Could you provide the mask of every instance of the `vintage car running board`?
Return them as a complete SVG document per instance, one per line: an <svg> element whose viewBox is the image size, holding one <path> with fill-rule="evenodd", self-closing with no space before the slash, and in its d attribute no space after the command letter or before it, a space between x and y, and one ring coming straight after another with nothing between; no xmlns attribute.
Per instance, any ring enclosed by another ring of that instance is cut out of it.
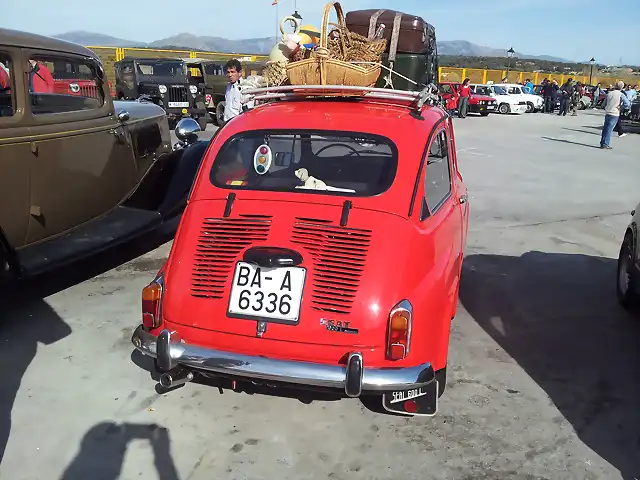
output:
<svg viewBox="0 0 640 480"><path fill-rule="evenodd" d="M159 212L119 206L103 217L86 223L75 229L43 243L25 247L17 252L17 256L22 272L22 276L30 276L38 274L46 270L89 256L123 242L154 228L162 222L162 218Z"/></svg>

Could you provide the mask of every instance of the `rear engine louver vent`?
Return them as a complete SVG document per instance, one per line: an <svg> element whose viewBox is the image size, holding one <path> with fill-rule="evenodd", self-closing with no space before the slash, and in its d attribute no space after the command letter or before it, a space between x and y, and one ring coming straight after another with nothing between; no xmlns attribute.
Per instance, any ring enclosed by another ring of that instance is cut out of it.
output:
<svg viewBox="0 0 640 480"><path fill-rule="evenodd" d="M319 311L345 314L349 313L356 297L359 284L365 264L371 238L371 231L367 230L335 226L324 220L297 218L293 228L292 242L302 246L312 254L314 266L314 281L311 294L311 307Z"/></svg>
<svg viewBox="0 0 640 480"><path fill-rule="evenodd" d="M237 256L240 252L254 243L265 241L268 237L272 216L254 215L244 215L238 218L208 218L204 220L198 240L193 264L191 294L196 297L223 299L226 284L231 281L231 277Z"/></svg>

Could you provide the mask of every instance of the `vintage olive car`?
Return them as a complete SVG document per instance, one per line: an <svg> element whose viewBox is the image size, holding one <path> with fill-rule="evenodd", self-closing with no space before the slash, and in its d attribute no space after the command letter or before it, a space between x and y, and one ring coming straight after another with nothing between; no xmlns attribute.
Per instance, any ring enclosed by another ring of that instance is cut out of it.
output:
<svg viewBox="0 0 640 480"><path fill-rule="evenodd" d="M210 142L197 141L198 124L192 119L184 119L176 132L177 138L187 141L172 147L168 121L163 109L151 103L137 102L114 102L109 93L102 64L93 52L78 45L42 36L0 28L0 282L36 274L151 230L182 212L200 161Z"/></svg>
<svg viewBox="0 0 640 480"><path fill-rule="evenodd" d="M203 93L207 109L217 125L222 125L225 105L225 92L228 81L225 70L226 60L213 60L198 58L184 58L183 60L188 68L190 84L196 86L199 91ZM241 57L237 59L241 62L244 77L260 74L266 63L262 61L247 61Z"/></svg>
<svg viewBox="0 0 640 480"><path fill-rule="evenodd" d="M163 108L166 112L171 129L175 128L175 124L182 118L187 117L195 118L203 131L206 127L208 122L208 114L204 97L199 89L195 86L190 84L187 73L187 68L184 61L178 58L140 58L126 57L114 64L116 80L116 98L120 100L134 100L144 97Z"/></svg>

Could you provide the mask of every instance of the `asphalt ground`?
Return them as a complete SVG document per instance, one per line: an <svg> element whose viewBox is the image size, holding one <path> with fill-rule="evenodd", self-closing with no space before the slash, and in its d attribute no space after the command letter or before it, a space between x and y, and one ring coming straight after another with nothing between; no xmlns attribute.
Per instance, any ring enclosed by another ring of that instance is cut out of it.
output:
<svg viewBox="0 0 640 480"><path fill-rule="evenodd" d="M454 119L460 167L469 189L471 221L458 310L451 336L448 385L436 417L408 419L374 413L356 399L297 398L291 391L272 396L265 392L237 393L192 383L169 393L156 393L150 361L134 353L129 336L140 320L140 291L160 266L170 250L169 235L160 233L30 282L13 295L0 323L0 360L3 374L0 393L0 478L12 480L77 480L344 479L445 479L449 480L630 479L640 476L640 321L622 311L615 299L616 258L630 211L640 199L638 189L640 136L614 137L611 152L597 149L602 113L587 110L576 117L539 114Z"/></svg>

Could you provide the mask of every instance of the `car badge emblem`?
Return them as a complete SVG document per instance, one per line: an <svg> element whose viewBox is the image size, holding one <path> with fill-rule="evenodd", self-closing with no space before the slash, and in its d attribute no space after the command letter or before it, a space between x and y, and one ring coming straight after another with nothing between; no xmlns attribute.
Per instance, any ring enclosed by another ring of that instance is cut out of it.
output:
<svg viewBox="0 0 640 480"><path fill-rule="evenodd" d="M183 108L182 111L182 113L186 115L188 112L189 111L185 108Z"/></svg>
<svg viewBox="0 0 640 480"><path fill-rule="evenodd" d="M350 322L320 318L320 324L324 326L328 331L353 334L358 334L359 330L350 326Z"/></svg>
<svg viewBox="0 0 640 480"><path fill-rule="evenodd" d="M257 324L256 333L256 337L258 338L262 338L264 334L267 330L267 323L262 321L258 321Z"/></svg>
<svg viewBox="0 0 640 480"><path fill-rule="evenodd" d="M80 90L80 86L76 83L71 83L69 86L71 92L74 93L78 93Z"/></svg>

